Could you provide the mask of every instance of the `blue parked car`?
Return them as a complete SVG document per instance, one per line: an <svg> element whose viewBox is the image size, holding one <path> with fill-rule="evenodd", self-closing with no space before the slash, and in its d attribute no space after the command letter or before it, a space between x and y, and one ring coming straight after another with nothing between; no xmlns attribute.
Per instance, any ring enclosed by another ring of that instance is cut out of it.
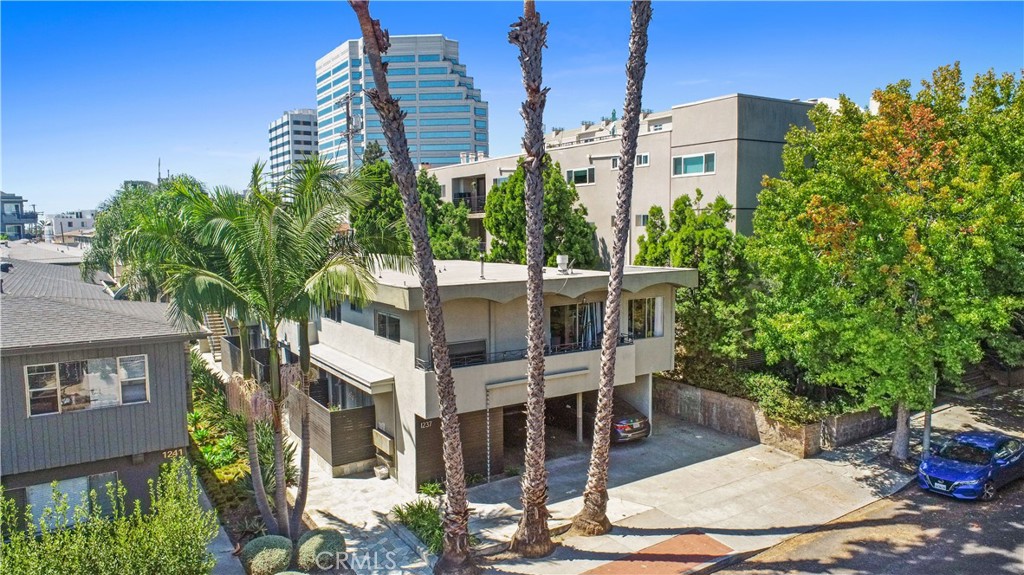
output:
<svg viewBox="0 0 1024 575"><path fill-rule="evenodd" d="M998 488L1024 475L1024 443L1019 439L996 432L964 432L958 434L921 462L918 471L918 483L921 488L962 499L974 499L989 500L994 497Z"/></svg>

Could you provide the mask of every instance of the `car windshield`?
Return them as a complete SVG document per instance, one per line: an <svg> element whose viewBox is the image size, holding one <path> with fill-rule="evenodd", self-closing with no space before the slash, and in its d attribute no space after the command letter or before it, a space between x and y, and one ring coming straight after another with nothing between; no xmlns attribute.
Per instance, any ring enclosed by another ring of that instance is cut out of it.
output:
<svg viewBox="0 0 1024 575"><path fill-rule="evenodd" d="M943 458L965 463L983 465L989 463L991 456L991 452L985 449L969 444L952 441L943 446L938 455Z"/></svg>

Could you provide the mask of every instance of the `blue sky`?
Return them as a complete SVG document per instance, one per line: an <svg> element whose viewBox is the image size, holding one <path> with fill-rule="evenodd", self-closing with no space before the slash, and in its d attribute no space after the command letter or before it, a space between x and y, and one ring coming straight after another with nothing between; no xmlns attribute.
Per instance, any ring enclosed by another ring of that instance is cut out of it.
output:
<svg viewBox="0 0 1024 575"><path fill-rule="evenodd" d="M187 172L210 184L241 187L254 160L267 157L267 125L286 109L315 106L315 60L359 31L346 2L125 2L45 3L4 1L0 6L0 185L4 191L23 195L43 211L93 207L108 196L126 179L156 179L157 158L174 173ZM784 98L812 98L845 93L863 105L874 88L906 77L916 83L937 66L959 60L967 78L988 68L1019 73L1024 66L1024 3L739 3L655 2L643 106L658 110L680 103L737 92ZM568 127L604 116L622 105L629 6L623 2L540 2L541 17L550 22L549 47L544 56L545 82L550 88L545 124ZM505 41L508 27L522 9L517 2L374 2L370 8L393 34L441 33L460 42L461 59L490 105L491 155L516 153L523 126L517 111L523 95L515 49Z"/></svg>

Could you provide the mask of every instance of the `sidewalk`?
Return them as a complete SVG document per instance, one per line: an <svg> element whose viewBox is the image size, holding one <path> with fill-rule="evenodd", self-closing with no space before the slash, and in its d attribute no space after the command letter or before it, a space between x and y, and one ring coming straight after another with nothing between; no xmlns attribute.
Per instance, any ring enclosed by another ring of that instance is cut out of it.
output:
<svg viewBox="0 0 1024 575"><path fill-rule="evenodd" d="M319 527L335 527L344 534L351 572L360 575L426 575L430 573L429 567L411 547L402 541L399 537L382 519L395 505L415 499L417 495L402 491L394 481L377 479L369 473L336 478L311 464L305 513ZM214 372L226 377L219 363L214 361L210 353L204 353L202 357ZM214 571L215 575L235 575L232 571ZM222 554L216 549L218 539L210 547L220 558ZM289 487L290 495L294 498L297 488ZM240 563L230 556L239 567L238 573L242 573ZM218 570L223 562L219 559Z"/></svg>
<svg viewBox="0 0 1024 575"><path fill-rule="evenodd" d="M615 475L636 474L638 468L656 466L648 450L625 453L613 449L613 484L609 491L609 516L615 526L612 532L601 537L567 537L552 556L535 561L501 557L487 564L494 573L551 574L680 574L704 571L721 562L738 560L837 518L899 490L912 481L914 477L883 465L891 434L880 436L804 461L761 445L756 445L656 414L658 434L647 440L657 449L691 449L687 438L698 437L713 444L746 443L735 450L694 461L667 471L659 469L629 482L615 482ZM518 477L473 488L469 495L475 512L470 526L494 551L515 532L519 503ZM552 461L549 501L553 530L565 524L580 507L587 466L586 458ZM938 438L966 428L992 429L991 412L971 404L941 406L932 417ZM918 439L923 419L920 414L911 421Z"/></svg>

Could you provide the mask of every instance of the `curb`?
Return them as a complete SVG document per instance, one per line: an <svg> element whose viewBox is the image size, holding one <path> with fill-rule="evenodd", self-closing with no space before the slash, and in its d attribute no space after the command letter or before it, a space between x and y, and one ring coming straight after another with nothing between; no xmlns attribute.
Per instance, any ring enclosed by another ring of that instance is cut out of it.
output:
<svg viewBox="0 0 1024 575"><path fill-rule="evenodd" d="M381 521L404 543L411 548L418 557L427 564L429 569L432 571L438 559L419 539L419 538L398 521L397 517L390 513L381 516Z"/></svg>

